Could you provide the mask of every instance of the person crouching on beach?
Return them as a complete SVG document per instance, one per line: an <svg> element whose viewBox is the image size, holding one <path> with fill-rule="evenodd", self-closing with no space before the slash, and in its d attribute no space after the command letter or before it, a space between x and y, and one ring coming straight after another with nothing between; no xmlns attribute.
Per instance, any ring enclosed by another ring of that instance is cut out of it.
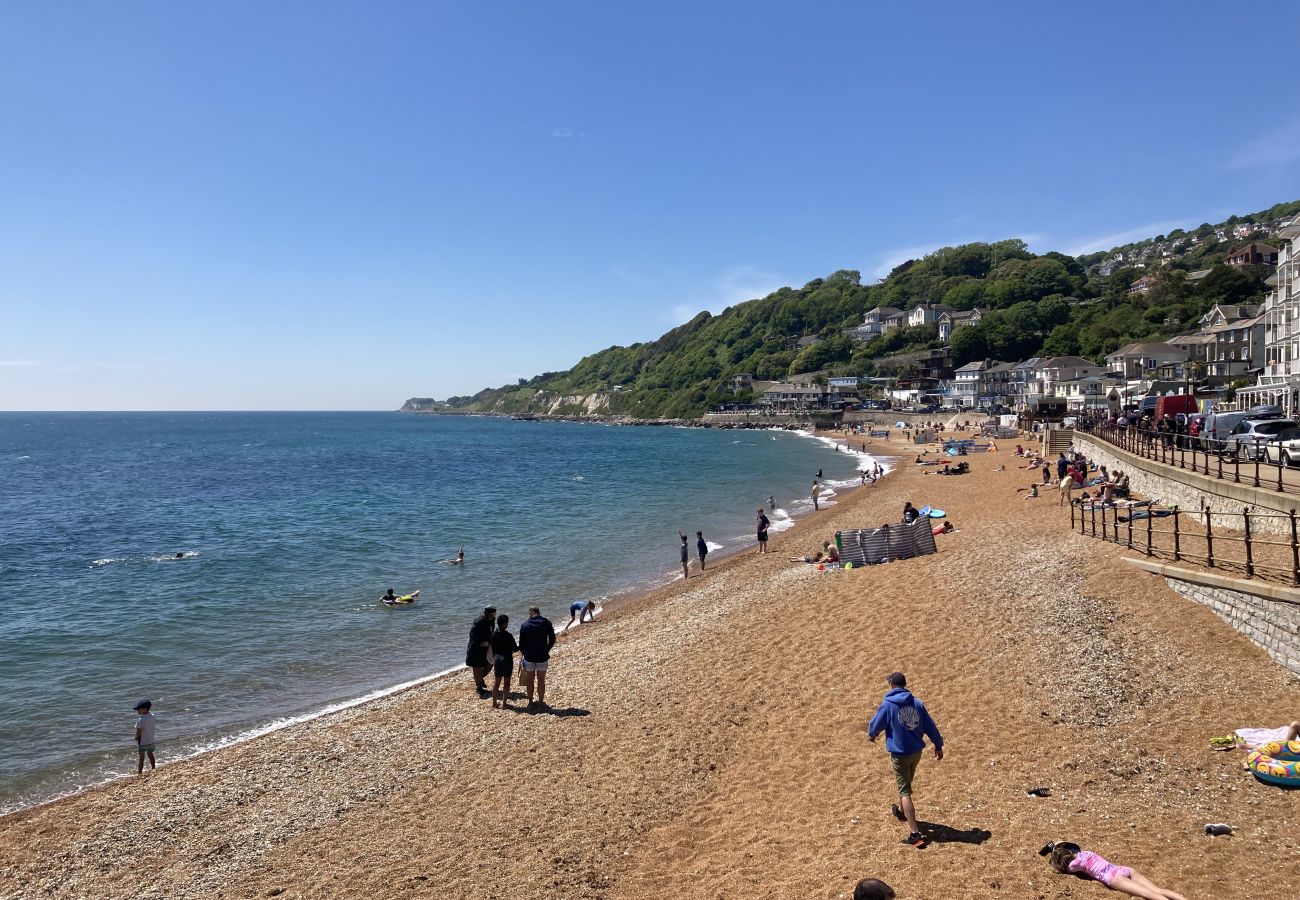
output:
<svg viewBox="0 0 1300 900"><path fill-rule="evenodd" d="M757 539L759 548L758 552L762 554L767 552L768 530L770 526L770 521L761 506L757 511Z"/></svg>
<svg viewBox="0 0 1300 900"><path fill-rule="evenodd" d="M134 736L137 747L137 774L142 775L146 755L150 764L151 771L156 768L155 752L156 730L156 722L151 712L151 701L145 699L136 704L134 711L139 714L135 724Z"/></svg>
<svg viewBox="0 0 1300 900"><path fill-rule="evenodd" d="M912 782L925 745L926 735L933 742L936 761L944 759L943 739L933 720L921 701L906 690L906 679L903 673L895 672L886 677L889 689L867 728L868 739L874 742L882 731L886 734L886 748L889 752L900 800L891 810L896 818L907 823L910 833L900 842L922 849L928 844L928 839L920 830L912 797Z"/></svg>
<svg viewBox="0 0 1300 900"><path fill-rule="evenodd" d="M565 630L572 625L576 621L580 624L586 621L594 621L594 617L596 609L596 603L592 600L577 600L570 604L571 617L569 623L566 624Z"/></svg>
<svg viewBox="0 0 1300 900"><path fill-rule="evenodd" d="M493 656L494 685L492 691L492 708L509 708L510 686L514 662L513 655L519 648L514 636L508 630L509 618L505 613L496 617L496 629L491 633L490 644Z"/></svg>
<svg viewBox="0 0 1300 900"><path fill-rule="evenodd" d="M554 629L550 621L541 615L539 607L529 607L529 619L521 626L518 644L523 657L523 679L528 698L528 711L545 709L546 677L549 661L549 653L556 640ZM537 699L534 703L535 691Z"/></svg>

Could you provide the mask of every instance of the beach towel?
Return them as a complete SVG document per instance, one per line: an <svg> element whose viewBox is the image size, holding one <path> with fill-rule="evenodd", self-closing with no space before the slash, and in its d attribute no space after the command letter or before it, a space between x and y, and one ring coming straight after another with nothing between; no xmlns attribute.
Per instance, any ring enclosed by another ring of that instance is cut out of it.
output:
<svg viewBox="0 0 1300 900"><path fill-rule="evenodd" d="M1280 726L1276 728L1239 728L1234 731L1248 750L1254 750L1266 744L1283 740L1287 737L1288 726Z"/></svg>

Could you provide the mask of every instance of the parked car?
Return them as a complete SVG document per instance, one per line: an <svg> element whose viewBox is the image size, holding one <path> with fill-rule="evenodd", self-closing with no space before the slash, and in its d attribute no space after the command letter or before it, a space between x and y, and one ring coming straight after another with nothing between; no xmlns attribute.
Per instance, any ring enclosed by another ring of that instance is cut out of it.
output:
<svg viewBox="0 0 1300 900"><path fill-rule="evenodd" d="M1265 459L1271 463L1289 466L1300 466L1300 428L1285 430L1277 435L1277 439L1264 444L1264 451Z"/></svg>
<svg viewBox="0 0 1300 900"><path fill-rule="evenodd" d="M1295 431L1300 425L1293 419L1247 419L1239 422L1225 439L1223 453L1243 460L1263 458L1266 451L1266 445L1271 442L1281 440L1281 436L1289 430Z"/></svg>
<svg viewBox="0 0 1300 900"><path fill-rule="evenodd" d="M1224 451L1224 443L1235 427L1243 421L1251 419L1281 419L1283 414L1281 408L1276 406L1258 406L1245 410L1235 410L1210 413L1206 418L1199 436L1203 447L1211 452Z"/></svg>

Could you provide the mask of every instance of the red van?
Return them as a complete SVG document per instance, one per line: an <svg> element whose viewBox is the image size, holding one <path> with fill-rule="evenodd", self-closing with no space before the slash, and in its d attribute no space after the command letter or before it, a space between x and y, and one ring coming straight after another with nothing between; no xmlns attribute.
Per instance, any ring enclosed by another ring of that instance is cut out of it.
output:
<svg viewBox="0 0 1300 900"><path fill-rule="evenodd" d="M1196 397L1190 394L1173 395L1161 396L1157 398L1154 418L1155 422L1161 421L1165 415L1176 416L1180 414L1189 415L1195 414L1200 412Z"/></svg>

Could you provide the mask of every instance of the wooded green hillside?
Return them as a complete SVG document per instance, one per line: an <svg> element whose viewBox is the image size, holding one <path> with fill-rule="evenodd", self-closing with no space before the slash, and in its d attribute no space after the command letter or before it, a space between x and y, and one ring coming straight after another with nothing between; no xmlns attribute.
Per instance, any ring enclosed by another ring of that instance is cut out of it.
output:
<svg viewBox="0 0 1300 900"><path fill-rule="evenodd" d="M858 271L842 270L798 288L785 287L765 297L733 306L716 315L704 312L652 342L612 347L588 356L567 372L553 372L448 402L455 409L517 413L530 411L539 391L561 396L610 392L609 413L646 417L693 417L713 405L738 399L731 391L731 378L744 372L766 381L829 369L837 374L876 375L884 357L938 345L936 326L897 329L864 343L842 333L861 324L865 312L881 304L906 310L932 301L963 310L979 307L986 314L981 324L955 332L950 345L956 366L981 357L1013 361L1037 355L1079 354L1097 361L1124 344L1140 340L1155 340L1196 329L1199 317L1217 303L1262 302L1271 268L1228 268L1222 261L1229 251L1253 239L1265 239L1278 222L1300 212L1300 200L1214 226L1206 224L1192 232L1174 232L1110 251L1076 258L1053 252L1035 256L1020 239L947 247L901 265L877 284L863 285ZM1159 251L1141 269L1122 263L1107 276L1096 269L1120 251L1128 261L1145 252ZM1244 221L1262 228L1240 238L1215 239L1215 233ZM1150 291L1141 296L1127 291L1143 275L1151 277ZM820 342L798 349L798 338L819 334ZM1188 274L1205 268L1210 274L1192 281Z"/></svg>

